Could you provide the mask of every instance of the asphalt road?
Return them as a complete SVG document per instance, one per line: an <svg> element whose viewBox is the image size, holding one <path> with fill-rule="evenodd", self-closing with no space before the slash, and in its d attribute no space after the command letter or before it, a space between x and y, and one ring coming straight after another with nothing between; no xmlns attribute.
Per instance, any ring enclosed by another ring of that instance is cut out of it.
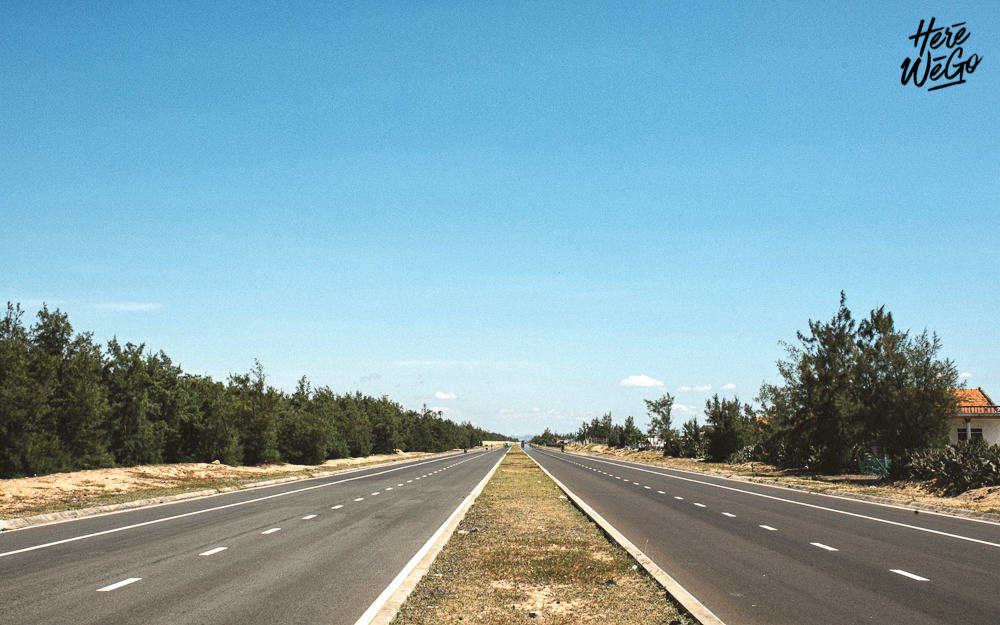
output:
<svg viewBox="0 0 1000 625"><path fill-rule="evenodd" d="M338 476L323 477L1 533L0 542L0 621L4 625L115 623L172 624L270 624L292 623L353 624L498 461L502 452L473 452L379 466Z"/></svg>
<svg viewBox="0 0 1000 625"><path fill-rule="evenodd" d="M1000 524L983 522L768 486L639 464L532 448L529 454L602 516L728 625L779 625L872 623L917 625L970 624L997 625L1000 621Z"/></svg>

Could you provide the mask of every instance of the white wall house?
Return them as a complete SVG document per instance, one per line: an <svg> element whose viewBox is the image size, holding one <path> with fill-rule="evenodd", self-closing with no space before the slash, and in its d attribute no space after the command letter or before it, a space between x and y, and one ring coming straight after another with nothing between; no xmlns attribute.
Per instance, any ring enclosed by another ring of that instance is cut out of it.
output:
<svg viewBox="0 0 1000 625"><path fill-rule="evenodd" d="M959 401L958 412L949 421L949 439L952 444L962 440L977 439L983 439L986 443L991 445L1000 444L1000 409L980 387L973 389L957 389L953 391L958 397Z"/></svg>

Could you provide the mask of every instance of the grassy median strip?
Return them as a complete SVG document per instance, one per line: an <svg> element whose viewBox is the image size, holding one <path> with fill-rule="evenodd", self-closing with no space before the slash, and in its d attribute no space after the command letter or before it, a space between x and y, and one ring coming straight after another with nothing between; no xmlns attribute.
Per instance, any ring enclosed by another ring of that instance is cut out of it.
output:
<svg viewBox="0 0 1000 625"><path fill-rule="evenodd" d="M395 625L458 623L500 624L538 622L563 624L598 623L613 625L689 623L657 583L638 567L625 551L609 541L599 529L567 500L555 484L519 448L512 449L394 620Z"/></svg>

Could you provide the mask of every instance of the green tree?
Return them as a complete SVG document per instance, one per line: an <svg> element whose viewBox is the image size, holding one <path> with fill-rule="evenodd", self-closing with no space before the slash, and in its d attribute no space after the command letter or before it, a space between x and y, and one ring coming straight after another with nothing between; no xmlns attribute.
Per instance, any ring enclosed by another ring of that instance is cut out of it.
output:
<svg viewBox="0 0 1000 625"><path fill-rule="evenodd" d="M239 442L239 435L235 399L223 383L213 381L210 377L192 376L181 376L180 385L182 395L179 427L180 447L180 457L186 461L212 462L216 460L229 465L241 464L243 454Z"/></svg>
<svg viewBox="0 0 1000 625"><path fill-rule="evenodd" d="M683 457L696 458L704 457L706 450L706 444L705 435L696 418L692 418L682 424L681 432L679 438L679 455Z"/></svg>
<svg viewBox="0 0 1000 625"><path fill-rule="evenodd" d="M958 387L958 373L952 361L936 358L942 344L936 335L928 336L926 331L912 338L907 333L895 329L892 315L880 307L859 323L857 344L859 353L856 378L861 407L859 417L866 445L881 454L886 454L899 463L915 450L945 446L948 440L948 417L956 411L956 396L949 390Z"/></svg>
<svg viewBox="0 0 1000 625"><path fill-rule="evenodd" d="M59 369L57 386L50 397L50 405L57 419L57 435L70 456L69 466L74 469L86 469L111 466L114 460L110 447L106 424L110 411L103 379L103 360L100 347L93 343L91 333L76 335L68 346Z"/></svg>
<svg viewBox="0 0 1000 625"><path fill-rule="evenodd" d="M333 423L324 419L319 411L315 409L311 401L311 387L304 375L298 382L296 390L291 397L282 402L278 420L278 448L284 461L300 464L318 464L325 461L334 436Z"/></svg>
<svg viewBox="0 0 1000 625"><path fill-rule="evenodd" d="M645 442L646 437L642 431L636 427L632 416L628 416L625 421L622 427L621 446L628 447L639 445Z"/></svg>
<svg viewBox="0 0 1000 625"><path fill-rule="evenodd" d="M675 455L679 454L679 438L677 432L671 426L671 413L675 398L666 392L663 397L653 400L644 400L650 420L648 430L651 435L658 436L664 445L663 450L664 456Z"/></svg>
<svg viewBox="0 0 1000 625"><path fill-rule="evenodd" d="M773 459L786 466L798 466L826 472L841 471L862 455L874 451L902 459L914 450L943 445L947 439L947 416L954 411L956 399L949 389L957 387L957 372L952 362L936 358L941 345L937 336L924 333L914 337L895 329L891 314L880 307L856 325L842 291L839 310L829 323L809 321L809 335L796 333L801 346L787 347L788 359L777 363L784 385L763 385L759 397L770 438L763 444Z"/></svg>
<svg viewBox="0 0 1000 625"><path fill-rule="evenodd" d="M229 390L234 399L240 444L243 450L243 461L248 464L261 464L277 462L280 458L277 442L277 424L278 408L283 396L278 391L266 383L266 377L260 362L255 360L255 366L249 373L229 376Z"/></svg>
<svg viewBox="0 0 1000 625"><path fill-rule="evenodd" d="M726 462L737 450L756 444L756 418L751 407L745 404L741 406L739 399L728 400L715 394L711 400L706 400L705 412L706 420L712 427L706 436L706 447L707 457L714 462Z"/></svg>
<svg viewBox="0 0 1000 625"><path fill-rule="evenodd" d="M846 296L841 292L840 308L830 322L809 321L810 335L797 332L801 347L786 346L789 359L778 363L779 372L785 382L783 388L762 388L761 398L774 398L776 403L765 410L775 419L774 426L784 441L785 461L817 471L831 472L839 471L849 463L854 449L861 439L858 417L859 405L856 392L856 378L857 346L855 342L855 323L846 305ZM781 413L774 409L779 405L785 409Z"/></svg>

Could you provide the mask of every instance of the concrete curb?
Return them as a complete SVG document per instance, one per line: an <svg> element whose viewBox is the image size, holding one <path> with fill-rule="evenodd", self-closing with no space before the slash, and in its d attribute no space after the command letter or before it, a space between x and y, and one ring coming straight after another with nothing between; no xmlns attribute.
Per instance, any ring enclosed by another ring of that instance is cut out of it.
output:
<svg viewBox="0 0 1000 625"><path fill-rule="evenodd" d="M415 558L416 562L412 561L400 572L401 577L391 583L384 593L389 595L383 599L381 595L354 625L387 625L393 620L403 604L419 582L426 574L437 555L449 541L457 527L496 471L506 455L506 450L487 474L462 502L452 515L425 546L426 552L421 556L419 551ZM406 568L412 566L408 572Z"/></svg>
<svg viewBox="0 0 1000 625"><path fill-rule="evenodd" d="M576 451L567 451L568 454L611 460L676 471L692 475L704 475L718 477L748 483L752 483L772 487L869 502L907 509L918 510L983 521L1000 522L1000 514L974 511L962 508L956 508L910 500L831 489L825 489L813 486L781 483L765 478L710 471L698 471L627 459L606 454L584 453Z"/></svg>
<svg viewBox="0 0 1000 625"><path fill-rule="evenodd" d="M0 532L100 515L140 508L169 504L192 499L288 483L352 473L379 466L393 464L405 461L402 459L368 464L364 466L315 472L310 474L250 482L236 486L202 490L112 504L54 512L24 517L18 517L0 520ZM426 459L448 455L445 453L422 456L411 460Z"/></svg>
<svg viewBox="0 0 1000 625"><path fill-rule="evenodd" d="M530 458L570 499L580 510L594 522L613 540L628 552L686 611L703 625L724 625L726 624L713 613L671 576L657 565L645 554L600 515L537 462L534 458Z"/></svg>

